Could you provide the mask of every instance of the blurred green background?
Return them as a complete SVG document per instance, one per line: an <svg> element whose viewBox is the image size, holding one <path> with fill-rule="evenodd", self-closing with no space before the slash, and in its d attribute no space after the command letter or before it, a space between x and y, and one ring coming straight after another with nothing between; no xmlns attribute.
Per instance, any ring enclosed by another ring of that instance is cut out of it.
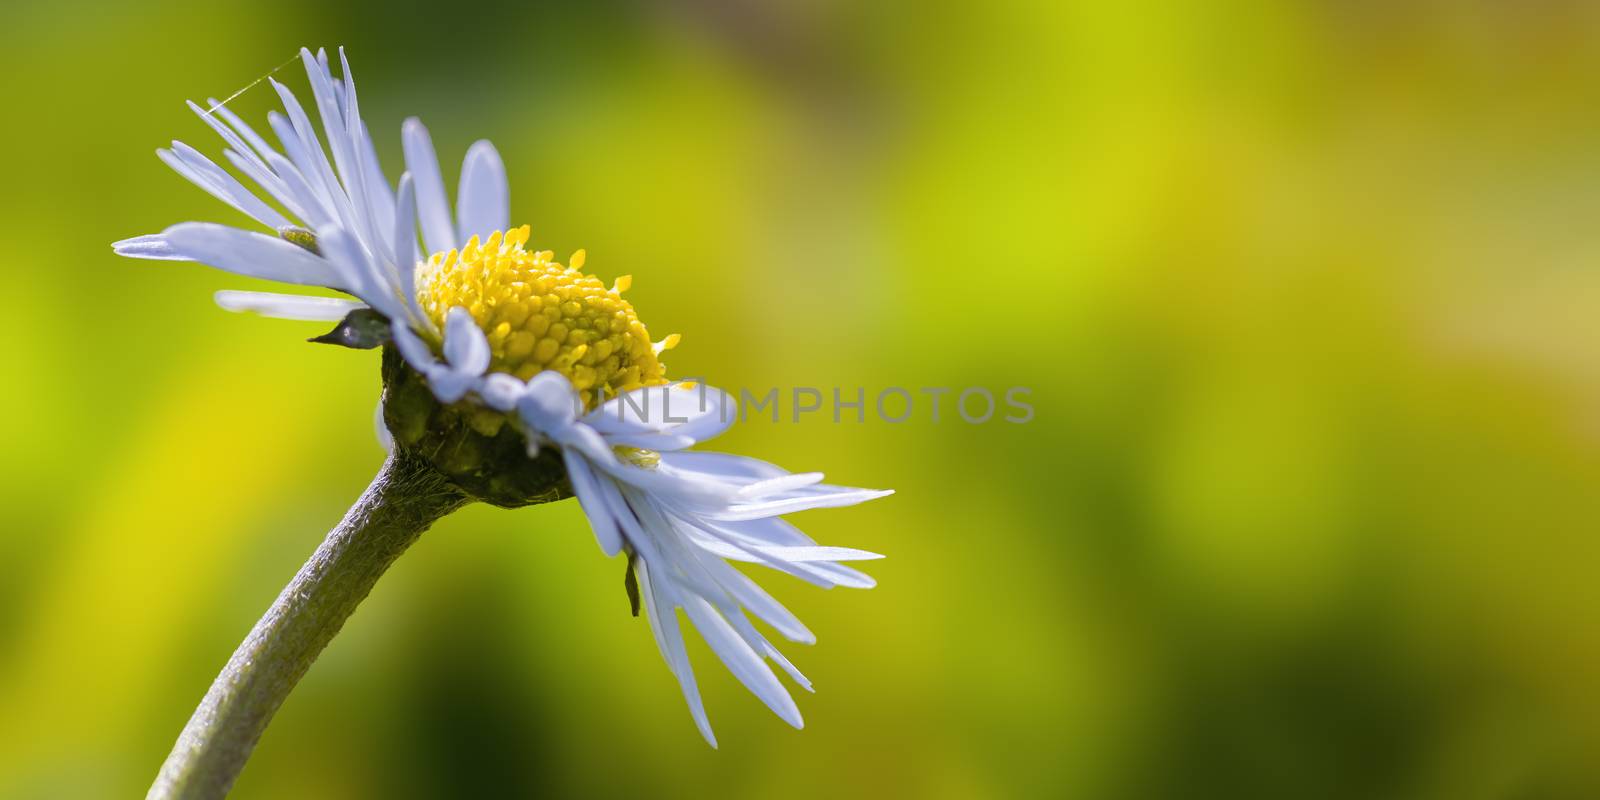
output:
<svg viewBox="0 0 1600 800"><path fill-rule="evenodd" d="M430 125L449 181L474 138L494 140L511 170L513 217L558 254L584 246L599 276L635 275L631 297L655 334L684 333L670 368L729 387L1031 387L1034 421L974 425L920 406L909 423L749 422L714 444L848 484L897 488L890 500L795 518L822 542L880 550L877 590L821 592L778 574L761 579L820 634L818 646L787 648L820 692L799 697L808 730L791 731L744 691L696 640L691 651L723 749L703 745L642 621L628 617L620 560L602 559L574 502L513 512L474 507L439 524L401 560L279 713L237 787L237 798L594 797L1576 798L1600 796L1600 357L1600 9L1570 2L854 3L468 4L154 2L119 6L62 1L1 9L5 165L0 220L12 345L0 362L0 798L139 797L228 653L381 463L370 420L378 389L376 356L304 343L320 326L228 315L209 301L216 288L267 288L199 266L114 259L108 242L186 220L242 219L165 168L151 151L178 137L217 157L222 145L181 103L232 93L305 45L348 45L367 121L395 178L400 120L414 113ZM264 83L231 104L254 124L276 103ZM294 65L278 76L305 91Z"/></svg>

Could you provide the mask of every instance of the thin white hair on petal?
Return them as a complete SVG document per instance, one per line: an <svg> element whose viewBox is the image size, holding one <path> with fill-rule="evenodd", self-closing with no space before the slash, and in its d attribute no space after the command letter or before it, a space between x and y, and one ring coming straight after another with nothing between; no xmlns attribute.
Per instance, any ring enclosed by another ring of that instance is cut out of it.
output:
<svg viewBox="0 0 1600 800"><path fill-rule="evenodd" d="M210 108L201 113L203 117L207 117L215 113L225 105L291 64L295 62L300 56L296 53L277 66L252 81L220 101L213 101Z"/></svg>
<svg viewBox="0 0 1600 800"><path fill-rule="evenodd" d="M266 164L252 147L248 145L240 135L221 120L208 113L192 101L186 101L187 106L198 115L201 120L211 128L243 156L265 171Z"/></svg>
<svg viewBox="0 0 1600 800"><path fill-rule="evenodd" d="M266 158L267 153L276 151L253 128L230 109L222 105L215 98L211 98L207 100L211 107L207 110L196 110L203 116L214 114L225 122L244 139L262 158Z"/></svg>

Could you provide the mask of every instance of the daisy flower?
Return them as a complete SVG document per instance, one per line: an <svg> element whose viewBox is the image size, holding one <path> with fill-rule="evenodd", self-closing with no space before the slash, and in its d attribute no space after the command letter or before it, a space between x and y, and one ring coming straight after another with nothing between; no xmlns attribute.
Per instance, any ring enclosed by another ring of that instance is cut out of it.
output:
<svg viewBox="0 0 1600 800"><path fill-rule="evenodd" d="M249 185L196 149L177 141L157 155L183 177L260 224L260 231L192 221L113 244L121 256L197 262L241 275L339 291L343 298L224 290L215 296L222 308L290 319L339 323L322 341L384 351L385 394L379 410L379 433L393 453L421 459L466 497L509 507L576 495L604 555L627 557L626 585L636 616L642 608L667 665L680 684L695 724L708 742L716 745L686 652L680 609L736 678L787 723L801 728L801 714L771 665L809 691L811 684L751 621L751 615L791 642L813 643L811 631L731 561L761 565L822 587L871 588L872 578L842 563L880 557L861 550L819 545L781 517L794 511L857 504L890 493L824 484L820 473L792 473L756 459L690 449L724 432L736 415L731 396L705 385L671 381L660 358L680 337L652 340L625 294L632 278L622 275L609 286L584 270L583 250L562 264L548 251L528 250L529 226L510 227L508 182L502 160L490 142L478 141L466 153L453 211L427 129L415 118L401 126L405 172L391 185L360 114L354 79L341 49L341 77L334 77L326 53L301 50L320 127L290 90L273 79L285 111L267 115L275 146L221 103L190 106L224 141L223 157Z"/></svg>

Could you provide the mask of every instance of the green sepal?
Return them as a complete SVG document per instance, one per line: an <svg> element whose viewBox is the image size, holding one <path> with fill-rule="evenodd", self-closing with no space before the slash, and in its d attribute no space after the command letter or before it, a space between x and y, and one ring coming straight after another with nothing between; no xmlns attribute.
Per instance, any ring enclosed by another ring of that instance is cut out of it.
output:
<svg viewBox="0 0 1600 800"><path fill-rule="evenodd" d="M309 339L308 342L338 345L354 349L374 349L387 343L391 336L389 320L372 308L360 308L350 312L334 329L323 335Z"/></svg>
<svg viewBox="0 0 1600 800"><path fill-rule="evenodd" d="M630 548L626 565L624 583L626 592L630 603L631 612L633 617L639 617L641 603L639 587L634 567L634 562L637 556Z"/></svg>
<svg viewBox="0 0 1600 800"><path fill-rule="evenodd" d="M530 458L525 432L504 415L467 398L449 405L439 403L424 377L409 366L392 342L382 348L384 424L393 437L395 447L413 452L450 480L455 487L474 499L503 508L516 508L573 497L560 447L542 447ZM501 425L486 425L494 417L501 417Z"/></svg>

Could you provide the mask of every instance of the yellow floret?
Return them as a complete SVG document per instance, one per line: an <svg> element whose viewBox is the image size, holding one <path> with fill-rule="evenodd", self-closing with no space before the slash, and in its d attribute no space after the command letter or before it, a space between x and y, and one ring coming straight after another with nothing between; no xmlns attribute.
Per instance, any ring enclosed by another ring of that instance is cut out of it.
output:
<svg viewBox="0 0 1600 800"><path fill-rule="evenodd" d="M450 308L465 307L488 337L492 357L490 370L508 373L525 380L545 369L561 372L579 389L589 409L619 394L643 386L664 384L666 379L654 345L630 303L621 297L632 281L624 275L608 290L598 278L580 271L585 253L573 253L571 268L553 260L551 251L528 252L524 247L530 234L528 226L491 234L482 242L475 236L460 249L434 254L416 266L417 299L422 311L442 330ZM676 333L663 341L676 344Z"/></svg>

